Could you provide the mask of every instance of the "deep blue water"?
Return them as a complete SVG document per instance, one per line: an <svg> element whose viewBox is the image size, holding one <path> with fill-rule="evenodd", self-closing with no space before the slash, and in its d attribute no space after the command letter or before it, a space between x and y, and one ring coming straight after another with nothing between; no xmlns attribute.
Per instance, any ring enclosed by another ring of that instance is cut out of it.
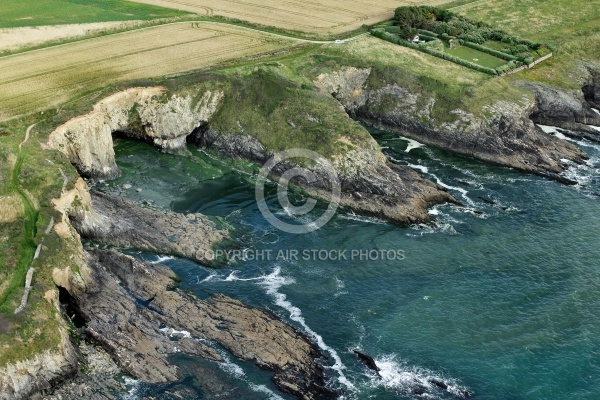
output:
<svg viewBox="0 0 600 400"><path fill-rule="evenodd" d="M571 188L549 180L447 154L428 147L416 147L392 134L374 131L374 135L392 161L419 168L425 176L445 186L467 207L439 206L430 211L437 217L434 224L403 227L341 211L324 227L307 235L292 235L276 230L262 217L255 202L253 165L241 162L233 169L225 160L193 149L191 158L161 154L144 143L121 141L115 148L123 176L105 184L114 188L128 182L134 185L126 194L136 200L153 200L156 206L182 212L201 212L234 229L241 247L276 254L281 250L347 250L400 250L403 258L370 260L266 259L235 261L220 269L209 269L187 260L142 253L138 256L150 261L162 260L183 277L183 288L205 297L212 292L224 293L252 305L268 308L318 342L328 360L324 363L330 386L344 391L347 399L411 399L416 382L429 386L430 398L453 399L453 395L436 389L428 380L435 376L451 385L451 389L469 390L475 399L597 399L600 392L600 197L593 193L600 192L600 146L585 142L578 143L591 158L587 166L573 167L567 174L582 184ZM181 357L177 361L193 378L194 364L222 377L237 398L288 398L269 383L270 374L234 359L223 365ZM132 384L130 398L152 395L167 399L174 386L146 386ZM356 347L375 358L382 370L380 379L367 371L350 351ZM183 382L197 398L208 398L192 377ZM294 220L278 207L274 190L268 203L280 218ZM494 200L496 207L478 197Z"/></svg>

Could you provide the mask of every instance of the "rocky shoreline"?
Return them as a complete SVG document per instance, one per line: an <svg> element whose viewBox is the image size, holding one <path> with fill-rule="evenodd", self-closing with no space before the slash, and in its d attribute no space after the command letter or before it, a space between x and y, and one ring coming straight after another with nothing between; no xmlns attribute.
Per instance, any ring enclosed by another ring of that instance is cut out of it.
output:
<svg viewBox="0 0 600 400"><path fill-rule="evenodd" d="M334 393L326 389L322 366L317 362L324 356L304 335L282 322L270 312L248 307L239 301L222 295L214 295L206 301L177 289L177 276L165 265L145 263L115 250L103 250L87 248L85 254L89 271L83 286L73 286L68 293L68 302L85 324L82 329L92 342L99 344L108 352L123 371L147 383L160 383L177 381L180 377L178 368L170 363L168 354L183 353L222 363L224 358L213 345L220 345L240 360L253 362L260 367L274 372L273 381L282 390L302 399L332 398Z"/></svg>
<svg viewBox="0 0 600 400"><path fill-rule="evenodd" d="M273 381L283 391L305 400L333 398L337 395L328 389L321 364L324 355L306 336L267 311L249 307L237 300L217 294L205 301L177 289L177 277L167 266L139 261L114 249L83 248L78 236L80 271L55 269L53 276L65 304L84 322L80 329L89 342L102 348L120 370L149 383L174 382L181 378L181 373L168 357L179 352L213 362L223 362L222 348L236 357L273 372ZM488 117L478 116L457 109L455 122L433 124L427 109L416 105L429 102L395 84L373 89L367 83L372 70L347 67L318 77L314 84L321 92L334 97L349 115L374 126L399 132L404 136L460 154L569 183L561 174L570 162L583 163L585 155L574 145L542 132L533 122L581 130L594 137L599 134L587 124L600 124L600 115L590 108L599 106L597 73L581 93L568 93L541 86L529 87L535 94L535 102L512 103L500 101L487 108ZM114 156L113 133L149 142L164 151L185 154L187 144L214 149L226 155L263 163L276 153L250 134L227 134L211 128L211 118L218 113L226 92L217 89L191 94L169 93L164 87L130 89L113 95L99 102L89 114L66 122L51 132L47 146L65 154L82 176L100 179L115 177L119 172ZM81 237L96 244L137 249L189 258L203 264L211 264L205 253L229 239L228 232L219 229L202 215L185 215L142 208L123 198L93 191L80 179L73 190L54 203L64 217L56 228L66 235L74 228ZM389 163L378 148L370 142L362 148L350 142L346 150L333 155L329 160L342 185L341 204L360 213L378 216L394 222L409 224L429 221L428 207L442 203L459 203L450 194L409 167ZM30 379L14 385L12 393L23 398L46 389L61 379L76 376L55 391L56 395L90 387L83 376L76 372L82 356L65 335L65 351L53 371L38 389ZM315 165L310 167L318 178L314 184L302 186L308 192L327 200L329 185L325 178L331 171ZM383 97L394 100L394 107L385 111L380 107ZM272 172L275 179L294 164L283 164ZM92 350L82 357L93 360L102 356ZM116 370L108 366L100 375L107 377Z"/></svg>
<svg viewBox="0 0 600 400"><path fill-rule="evenodd" d="M181 378L180 371L170 362L169 355L181 353L215 362L224 362L223 348L238 359L255 363L258 367L274 372L273 382L283 391L305 400L334 398L336 394L327 388L320 360L324 358L320 351L305 335L283 322L269 311L248 307L238 300L216 294L204 301L178 289L178 277L166 265L144 262L122 253L115 248L106 250L85 246L82 250L83 261L77 274L72 271L55 271L54 279L59 289L62 305L70 320L80 323L78 330L90 345L99 346L108 353L121 371L148 383L176 382ZM142 208L123 198L93 191L86 196L85 188L80 185L76 198L81 199L77 205L65 211L71 224L84 239L103 246L116 246L179 255L206 264L205 253L228 238L228 233L218 229L202 215L191 216ZM83 390L91 385L85 374L75 374L74 378L67 381L54 392L61 394L69 389ZM110 381L113 388L123 387L104 374L102 378ZM75 366L81 363L76 356L71 362ZM71 199L74 195L67 193L66 198Z"/></svg>
<svg viewBox="0 0 600 400"><path fill-rule="evenodd" d="M368 82L372 70L347 67L332 73L319 75L315 83L320 89L336 98L349 114L362 121L380 129L399 132L403 136L462 155L554 179L564 183L573 183L559 174L569 168L565 160L580 164L586 160L585 154L573 144L544 133L533 122L553 124L570 129L580 129L584 126L587 132L596 131L584 124L600 123L600 115L596 115L582 97L579 101L556 89L534 86L537 94L535 103L520 104L503 101L498 101L485 109L490 117L477 116L458 108L450 112L456 117L454 122L436 122L429 112L436 100L423 98L397 85L390 85L375 89L369 87ZM392 109L381 109L383 100L393 105ZM555 96L559 100L557 105L550 100ZM423 107L423 103L430 105Z"/></svg>

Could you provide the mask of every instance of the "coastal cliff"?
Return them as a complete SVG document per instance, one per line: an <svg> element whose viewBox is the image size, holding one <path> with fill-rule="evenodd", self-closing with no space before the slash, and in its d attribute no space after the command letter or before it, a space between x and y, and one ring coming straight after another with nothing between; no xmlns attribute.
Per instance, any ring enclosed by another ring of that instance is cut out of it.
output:
<svg viewBox="0 0 600 400"><path fill-rule="evenodd" d="M136 88L114 94L97 103L90 114L72 119L55 129L50 135L47 146L65 153L82 175L100 179L117 176L118 168L114 159L113 134L122 132L126 137L149 141L163 150L186 152L185 141L215 149L229 156L243 158L263 164L279 149L280 144L268 141L278 127L272 126L278 122L289 130L289 136L296 138L322 132L332 137L303 141L304 146L327 146L323 148L315 148L329 159L335 171L319 171L317 166L310 167L320 178L334 173L340 178L342 190L341 204L361 213L379 216L395 222L406 224L429 221L431 217L426 210L434 204L457 201L441 187L425 179L408 167L393 165L388 162L375 141L366 130L348 117L336 104L334 100L315 91L302 91L293 83L270 74L270 78L291 94L281 100L292 102L294 107L301 106L306 99L314 101L321 107L302 109L307 114L303 120L286 104L264 114L249 101L232 105L232 99L239 99L243 90L265 76L260 72L250 77L250 83L234 84L223 90L217 85L188 90L187 98L175 93L166 93L163 88ZM303 188L325 199L330 197L328 182L322 179ZM275 169L273 177L281 176L285 169ZM252 115L239 112L245 108L252 108ZM142 120L132 126L131 110L135 110L133 121ZM183 124L175 124L177 116L182 116ZM294 95L295 90L299 91L305 98ZM235 114L235 119L228 118L230 113ZM193 98L202 99L194 104ZM82 233L87 230L81 225Z"/></svg>
<svg viewBox="0 0 600 400"><path fill-rule="evenodd" d="M207 122L216 109L223 95L221 91L197 93L193 95L175 95L167 97L165 87L149 87L147 88L132 88L114 94L95 104L91 112L70 120L53 131L49 137L48 146L67 155L83 177L112 178L118 175L118 168L115 162L112 135L117 132L131 138L150 142L164 151L178 153L185 152L186 136L197 127Z"/></svg>
<svg viewBox="0 0 600 400"><path fill-rule="evenodd" d="M441 120L433 115L432 110L436 102L436 97L412 92L397 84L388 84L374 89L370 84L372 69L347 67L334 72L319 75L314 82L320 89L336 98L352 116L379 128L396 131L409 138L463 155L500 165L514 168L559 180L566 181L558 175L568 167L563 160L568 160L578 163L583 162L585 156L577 147L567 142L546 134L536 127L530 118L535 112L540 110L537 103L527 98L523 98L516 102L500 100L484 107L479 116L457 107L449 111L449 118Z"/></svg>

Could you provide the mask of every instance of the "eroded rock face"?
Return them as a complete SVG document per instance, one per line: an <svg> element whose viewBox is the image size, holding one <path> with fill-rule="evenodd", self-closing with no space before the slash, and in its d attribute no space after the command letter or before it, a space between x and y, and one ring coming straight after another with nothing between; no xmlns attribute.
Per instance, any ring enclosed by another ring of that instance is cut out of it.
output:
<svg viewBox="0 0 600 400"><path fill-rule="evenodd" d="M61 342L60 346L63 351L57 351L47 350L37 355L32 359L26 360L5 366L0 372L0 399L4 400L25 399L30 399L39 392L51 388L55 383L75 374L77 370L77 353L74 347L70 342L68 334L65 329L61 334Z"/></svg>
<svg viewBox="0 0 600 400"><path fill-rule="evenodd" d="M334 157L328 165L314 165L309 168L316 178L315 182L310 185L304 185L300 182L294 182L309 192L327 200L331 198L331 176L336 176L340 179L341 191L340 204L361 213L373 215L403 224L426 222L432 218L427 211L430 206L447 202L458 203L455 199L440 186L424 178L409 167L399 166L388 163L383 153L374 146L364 149L347 142L355 150L349 150ZM210 129L203 129L195 132L191 140L199 146L216 149L232 157L241 157L263 164L274 155L252 136L238 135L223 135ZM273 177L277 178L292 168L300 166L285 161L273 168Z"/></svg>
<svg viewBox="0 0 600 400"><path fill-rule="evenodd" d="M32 358L3 366L0 370L0 400L35 399L40 392L50 389L58 382L77 373L78 363L78 351L70 339L66 323L61 323L58 328L60 339L58 345L54 348L41 351ZM49 301L58 307L58 294L51 290L45 293L45 300Z"/></svg>
<svg viewBox="0 0 600 400"><path fill-rule="evenodd" d="M595 70L592 68L588 68L589 73L589 77L587 81L582 88L585 100L587 101L589 105L597 109L600 109L600 71Z"/></svg>
<svg viewBox="0 0 600 400"><path fill-rule="evenodd" d="M434 98L420 99L416 95L397 85L389 85L376 90L367 87L369 69L358 70L350 67L331 74L321 74L314 83L324 91L333 95L351 115L380 128L399 131L405 136L421 142L493 163L563 180L558 174L568 167L560 160L565 159L578 163L583 162L585 156L576 146L544 133L528 118L535 109L535 103L524 99L519 104L502 101L498 101L484 110L487 117L477 116L458 109L452 112L456 117L453 122L437 123L431 116L430 111L435 103ZM386 107L382 107L385 101Z"/></svg>
<svg viewBox="0 0 600 400"><path fill-rule="evenodd" d="M198 339L202 339L219 344L240 359L253 362L260 367L275 372L273 380L281 389L302 399L330 398L334 395L325 388L322 367L315 361L323 356L308 339L269 312L248 307L239 301L222 295L215 295L205 301L176 289L176 275L167 267L160 264L149 264L112 250L86 249L87 271L84 285L72 285L70 293L80 314L86 321L85 332L104 347L124 370L142 380L153 383L175 381L179 377L177 368L169 363L167 355L179 351L219 362L223 360L219 352ZM175 334L177 341L167 335L173 330L186 333Z"/></svg>
<svg viewBox="0 0 600 400"><path fill-rule="evenodd" d="M48 146L66 154L82 175L97 178L110 178L118 175L118 168L115 162L112 136L113 132L120 132L129 137L148 141L165 151L176 152L185 151L186 136L194 129L207 122L216 110L223 96L223 92L219 91L182 95L175 94L167 97L163 87L151 87L149 88L132 88L112 95L98 102L90 113L75 118L60 126L50 134Z"/></svg>
<svg viewBox="0 0 600 400"><path fill-rule="evenodd" d="M121 247L145 250L165 254L171 254L188 258L203 264L209 264L213 262L211 253L206 253L229 236L225 231L217 230L213 223L200 214L195 214L192 220L186 215L170 212L153 210L140 207L127 199L93 191L91 195L89 209L81 208L76 208L70 211L69 216L73 227L84 237L90 240Z"/></svg>
<svg viewBox="0 0 600 400"><path fill-rule="evenodd" d="M539 84L526 84L536 95L536 106L531 118L537 123L560 127L565 129L588 132L594 134L598 134L598 131L587 125L593 125L600 126L600 114L594 112L586 100L582 91L574 91L569 93L547 86ZM596 101L593 95L591 100Z"/></svg>

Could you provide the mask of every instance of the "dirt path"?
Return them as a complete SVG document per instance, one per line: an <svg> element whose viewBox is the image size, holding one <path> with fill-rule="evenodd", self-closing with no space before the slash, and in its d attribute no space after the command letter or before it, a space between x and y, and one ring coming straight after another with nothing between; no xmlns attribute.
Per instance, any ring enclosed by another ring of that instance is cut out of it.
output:
<svg viewBox="0 0 600 400"><path fill-rule="evenodd" d="M19 151L20 151L22 147L28 140L30 136L30 133L34 126L38 124L36 122L28 127L26 131L24 140L19 144Z"/></svg>

